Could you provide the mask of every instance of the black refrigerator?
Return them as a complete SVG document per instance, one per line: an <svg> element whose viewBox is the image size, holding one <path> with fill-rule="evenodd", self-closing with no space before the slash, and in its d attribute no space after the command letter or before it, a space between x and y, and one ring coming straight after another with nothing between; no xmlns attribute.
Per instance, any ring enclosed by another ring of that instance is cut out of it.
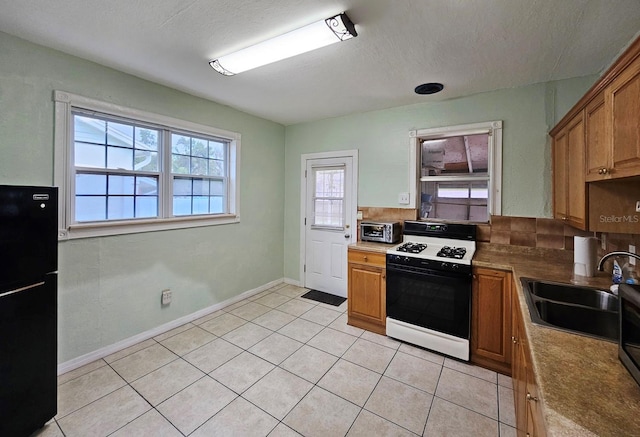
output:
<svg viewBox="0 0 640 437"><path fill-rule="evenodd" d="M54 187L8 186L0 184L0 436L27 436L42 426L57 413L57 215L58 190Z"/></svg>

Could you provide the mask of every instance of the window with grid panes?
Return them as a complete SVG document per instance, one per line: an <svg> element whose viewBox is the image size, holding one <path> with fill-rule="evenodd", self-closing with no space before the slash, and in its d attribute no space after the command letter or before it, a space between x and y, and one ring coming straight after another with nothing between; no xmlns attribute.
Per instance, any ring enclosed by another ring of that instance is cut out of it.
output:
<svg viewBox="0 0 640 437"><path fill-rule="evenodd" d="M56 129L66 134L56 136L56 170L63 164L59 157L67 156L68 171L56 173L56 180L64 193L61 217L61 236L75 237L113 234L237 222L237 156L240 135L141 111L119 107L111 113L95 109L114 109L113 105L105 104L78 96L72 96L85 105L73 105L73 101L56 100ZM63 127L67 122L71 128L67 132Z"/></svg>

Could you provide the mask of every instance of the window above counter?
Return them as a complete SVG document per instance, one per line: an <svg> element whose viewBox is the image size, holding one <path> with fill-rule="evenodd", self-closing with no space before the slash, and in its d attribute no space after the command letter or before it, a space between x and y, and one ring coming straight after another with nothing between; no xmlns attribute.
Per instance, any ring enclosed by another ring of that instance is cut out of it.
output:
<svg viewBox="0 0 640 437"><path fill-rule="evenodd" d="M410 186L415 188L416 207L420 219L440 219L476 222L489 222L490 214L499 215L501 211L502 121L488 122L428 129L421 129L410 132L411 141Z"/></svg>

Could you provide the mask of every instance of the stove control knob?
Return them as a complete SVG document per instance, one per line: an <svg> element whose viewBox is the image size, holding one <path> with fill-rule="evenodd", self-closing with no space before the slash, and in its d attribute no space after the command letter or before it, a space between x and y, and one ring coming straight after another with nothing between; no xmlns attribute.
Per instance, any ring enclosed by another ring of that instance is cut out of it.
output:
<svg viewBox="0 0 640 437"><path fill-rule="evenodd" d="M459 266L457 265L459 264L452 264L451 267L452 270L457 270Z"/></svg>
<svg viewBox="0 0 640 437"><path fill-rule="evenodd" d="M409 261L410 263L410 257L404 257L404 260L403 261L408 263Z"/></svg>
<svg viewBox="0 0 640 437"><path fill-rule="evenodd" d="M449 266L448 265L446 262L442 262L441 264L441 268L444 269L445 269Z"/></svg>

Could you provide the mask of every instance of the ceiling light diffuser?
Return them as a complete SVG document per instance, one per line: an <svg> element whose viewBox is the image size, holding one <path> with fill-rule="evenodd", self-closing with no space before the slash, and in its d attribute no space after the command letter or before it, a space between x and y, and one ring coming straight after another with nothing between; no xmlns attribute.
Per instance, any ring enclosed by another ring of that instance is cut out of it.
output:
<svg viewBox="0 0 640 437"><path fill-rule="evenodd" d="M356 37L357 33L354 25L344 12L337 15L311 24L238 51L218 58L209 62L212 68L224 75L229 76L310 51L335 43Z"/></svg>

